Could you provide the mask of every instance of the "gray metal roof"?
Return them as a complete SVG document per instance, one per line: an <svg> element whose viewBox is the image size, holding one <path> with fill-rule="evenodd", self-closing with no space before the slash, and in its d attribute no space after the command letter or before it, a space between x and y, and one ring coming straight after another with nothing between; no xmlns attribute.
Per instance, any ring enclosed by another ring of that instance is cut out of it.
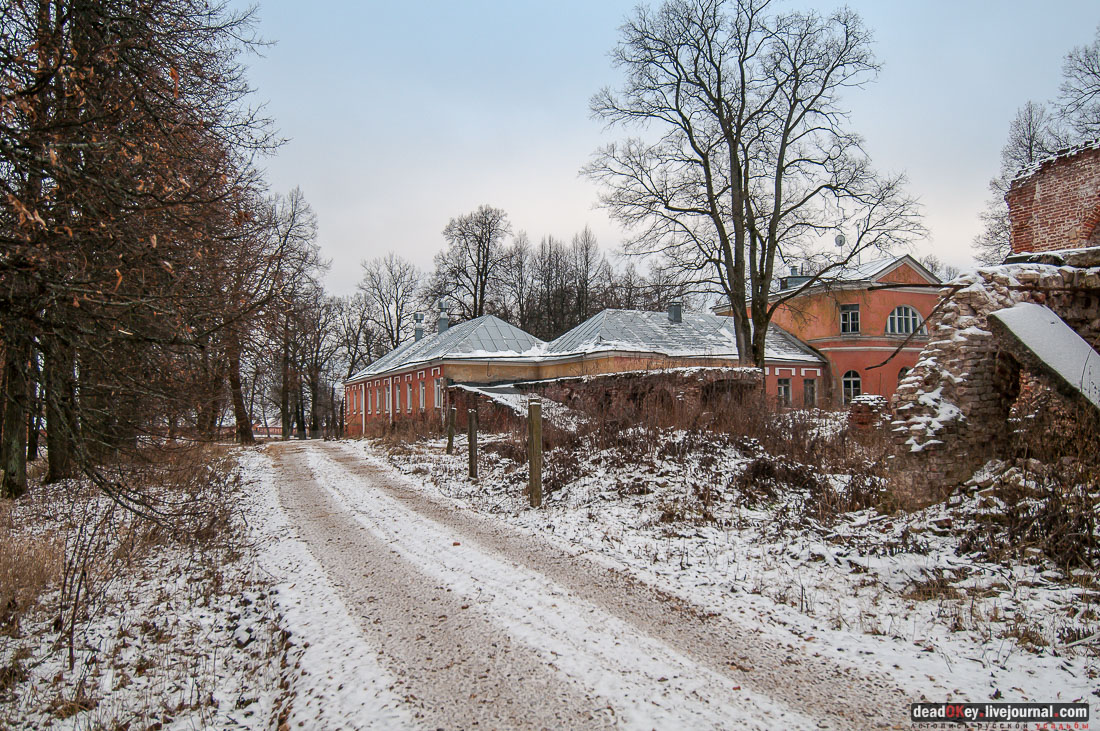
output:
<svg viewBox="0 0 1100 731"><path fill-rule="evenodd" d="M913 257L907 254L899 256L891 256L875 259L864 263L850 262L843 267L830 272L819 281L810 286L810 291L816 291L821 288L840 287L844 285L875 281L878 277L904 262L912 267L932 284L940 284L941 280ZM770 293L772 298L797 290L800 285Z"/></svg>
<svg viewBox="0 0 1100 731"><path fill-rule="evenodd" d="M519 356L523 354L533 354L533 350L543 345L542 341L492 315L487 315L451 326L441 333L427 335L420 340L404 343L350 378L349 382L368 377L374 377L396 370L403 370L414 365L442 359Z"/></svg>
<svg viewBox="0 0 1100 731"><path fill-rule="evenodd" d="M652 353L676 357L706 356L736 358L738 353L732 318L703 313L684 313L680 323L671 323L666 312L609 309L603 311L549 343L542 350L544 358L615 351ZM822 361L817 354L774 324L769 328L766 340L766 360Z"/></svg>

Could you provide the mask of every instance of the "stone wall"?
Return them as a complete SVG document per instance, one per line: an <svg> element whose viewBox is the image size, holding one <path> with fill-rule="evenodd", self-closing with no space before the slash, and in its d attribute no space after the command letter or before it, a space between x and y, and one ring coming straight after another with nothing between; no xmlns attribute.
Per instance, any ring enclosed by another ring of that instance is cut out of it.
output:
<svg viewBox="0 0 1100 731"><path fill-rule="evenodd" d="M902 464L934 495L938 487L947 487L962 482L988 458L1002 455L1015 428L1027 426L1021 394L1034 398L1035 390L1057 391L1044 376L1015 357L1009 344L994 336L986 318L990 313L1026 301L1048 306L1095 348L1100 344L1100 249L1088 249L1068 254L1046 254L1018 258L1014 263L983 269L955 280L943 292L945 302L927 324L931 336L916 365L902 381L893 402L895 417L891 427Z"/></svg>
<svg viewBox="0 0 1100 731"><path fill-rule="evenodd" d="M1012 249L1014 253L1033 252L1100 245L1100 140L1065 150L1033 165L1013 181L1005 197L1009 205Z"/></svg>

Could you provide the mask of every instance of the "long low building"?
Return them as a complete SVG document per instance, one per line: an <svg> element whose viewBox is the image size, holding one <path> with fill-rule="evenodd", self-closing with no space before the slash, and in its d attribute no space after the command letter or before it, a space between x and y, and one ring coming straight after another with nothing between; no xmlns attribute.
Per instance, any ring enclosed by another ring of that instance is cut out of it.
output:
<svg viewBox="0 0 1100 731"><path fill-rule="evenodd" d="M666 312L606 309L548 344L493 316L483 316L449 328L446 314L441 312L438 332L422 337L418 322L417 337L376 361L345 383L345 432L352 437L361 434L369 424L411 418L424 418L446 405L446 385L457 383L484 385L612 373L698 366L730 367L740 364L731 319L706 313L682 314L678 303ZM777 326L770 327L766 338L765 391L783 405L815 406L826 398L826 363L820 355Z"/></svg>
<svg viewBox="0 0 1100 731"><path fill-rule="evenodd" d="M447 382L480 383L497 383L528 379L531 372L531 358L545 342L491 315L482 316L450 327L446 313L441 313L436 333L425 336L418 321L415 339L397 347L345 382L345 433L350 436L362 435L368 424L405 418L424 418L443 407Z"/></svg>

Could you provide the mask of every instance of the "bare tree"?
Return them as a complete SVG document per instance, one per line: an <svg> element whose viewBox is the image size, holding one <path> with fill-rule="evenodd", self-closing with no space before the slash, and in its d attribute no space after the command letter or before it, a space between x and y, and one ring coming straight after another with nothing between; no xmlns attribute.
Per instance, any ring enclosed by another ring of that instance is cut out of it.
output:
<svg viewBox="0 0 1100 731"><path fill-rule="evenodd" d="M573 319L581 323L596 313L596 294L597 284L603 269L608 266L601 254L597 241L591 229L587 226L573 237L570 249L572 276L575 288L574 310Z"/></svg>
<svg viewBox="0 0 1100 731"><path fill-rule="evenodd" d="M1064 60L1062 73L1063 79L1057 104L1058 112L1079 139L1091 139L1100 136L1100 26L1091 44L1076 47L1069 52Z"/></svg>
<svg viewBox="0 0 1100 731"><path fill-rule="evenodd" d="M0 218L0 348L5 360L4 493L15 494L26 488L23 440L34 379L43 381L51 480L82 472L121 504L150 517L163 516L175 509L110 476L104 466L126 451L133 452L177 416L207 420L218 384L217 332L235 306L218 287L258 182L252 156L274 142L263 119L247 105L248 86L236 58L251 42L251 16L198 0L102 1L36 0L0 5Z"/></svg>
<svg viewBox="0 0 1100 731"><path fill-rule="evenodd" d="M987 265L1001 264L1011 251L1009 212L1005 197L1013 179L1026 167L1051 154L1069 141L1057 115L1040 103L1029 101L1018 110L1009 128L1008 140L1001 150L1001 164L998 176L990 180L988 185L991 195L981 216L984 229L974 240L975 256L980 263Z"/></svg>
<svg viewBox="0 0 1100 731"><path fill-rule="evenodd" d="M423 284L421 273L413 264L391 252L384 257L362 262L363 276L358 287L366 301L368 319L374 325L389 348L395 348L407 339L412 329L414 315L418 305L420 292Z"/></svg>
<svg viewBox="0 0 1100 731"><path fill-rule="evenodd" d="M436 255L436 270L433 276L432 291L444 294L459 306L461 319L471 319L487 313L493 287L497 282L507 257L503 239L512 233L505 211L483 204L476 211L450 220L442 232L448 247Z"/></svg>
<svg viewBox="0 0 1100 731"><path fill-rule="evenodd" d="M521 230L515 236L510 246L506 249L500 277L500 309L496 314L523 330L533 333L537 310L533 300L534 282L534 259L530 242L527 233Z"/></svg>
<svg viewBox="0 0 1100 731"><path fill-rule="evenodd" d="M339 371L344 379L348 379L371 362L377 353L380 345L379 335L370 318L370 306L366 297L362 293L348 297L337 298L334 334L338 348L335 356L339 364Z"/></svg>
<svg viewBox="0 0 1100 731"><path fill-rule="evenodd" d="M815 278L825 277L864 248L893 246L922 233L915 202L903 191L903 177L881 178L872 170L857 135L846 129L840 93L871 80L879 68L870 51L870 34L854 11L843 9L824 17L814 12L771 12L768 0L669 0L655 10L640 6L623 27L623 37L612 56L627 78L618 93L606 88L592 99L592 113L612 126L634 127L651 136L612 144L598 151L584 172L603 185L601 200L615 218L636 232L627 245L635 253L662 253L701 284L715 286L731 304L741 359L757 364L763 363L765 333L774 308L768 306L777 260L801 256L828 231L858 228L843 256L821 268Z"/></svg>

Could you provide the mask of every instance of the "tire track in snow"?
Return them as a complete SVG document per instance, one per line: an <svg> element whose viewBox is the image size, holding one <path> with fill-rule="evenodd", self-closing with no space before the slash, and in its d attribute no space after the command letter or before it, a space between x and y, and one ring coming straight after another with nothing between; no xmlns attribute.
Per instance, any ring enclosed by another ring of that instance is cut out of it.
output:
<svg viewBox="0 0 1100 731"><path fill-rule="evenodd" d="M546 576L573 594L636 627L731 680L732 684L759 691L816 720L816 726L844 729L867 728L908 728L908 704L915 699L884 674L840 663L815 653L812 647L793 637L785 642L781 631L764 631L740 618L711 615L613 567L613 560L602 556L579 557L560 547L510 528L491 516L482 516L431 495L413 478L406 477L380 459L364 460L360 451L335 443L324 446L323 450L361 482L383 489L392 499L454 532L465 533L486 549ZM776 727L802 727L796 723Z"/></svg>
<svg viewBox="0 0 1100 731"><path fill-rule="evenodd" d="M609 704L568 680L497 628L465 598L450 587L423 574L354 517L338 497L316 481L306 464L306 456L315 445L283 444L270 446L278 473L279 498L288 517L297 524L299 535L335 584L343 604L358 623L369 644L378 649L378 661L395 680L388 691L403 699L417 723L426 728L612 728L615 720L602 711ZM390 724L378 718L356 719L355 728L390 728Z"/></svg>
<svg viewBox="0 0 1100 731"><path fill-rule="evenodd" d="M339 463L347 455L334 445L314 445L283 449L299 458L304 456L317 483L325 488L340 509L430 579L476 604L482 616L528 648L544 667L553 668L577 687L590 689L613 708L615 725L627 728L775 728L812 727L819 724L762 694L742 690L733 679L700 664L593 603L580 598L539 571L508 560L494 550L481 548L460 528L442 524L406 506L373 483L384 475L378 474L364 486L364 474Z"/></svg>

